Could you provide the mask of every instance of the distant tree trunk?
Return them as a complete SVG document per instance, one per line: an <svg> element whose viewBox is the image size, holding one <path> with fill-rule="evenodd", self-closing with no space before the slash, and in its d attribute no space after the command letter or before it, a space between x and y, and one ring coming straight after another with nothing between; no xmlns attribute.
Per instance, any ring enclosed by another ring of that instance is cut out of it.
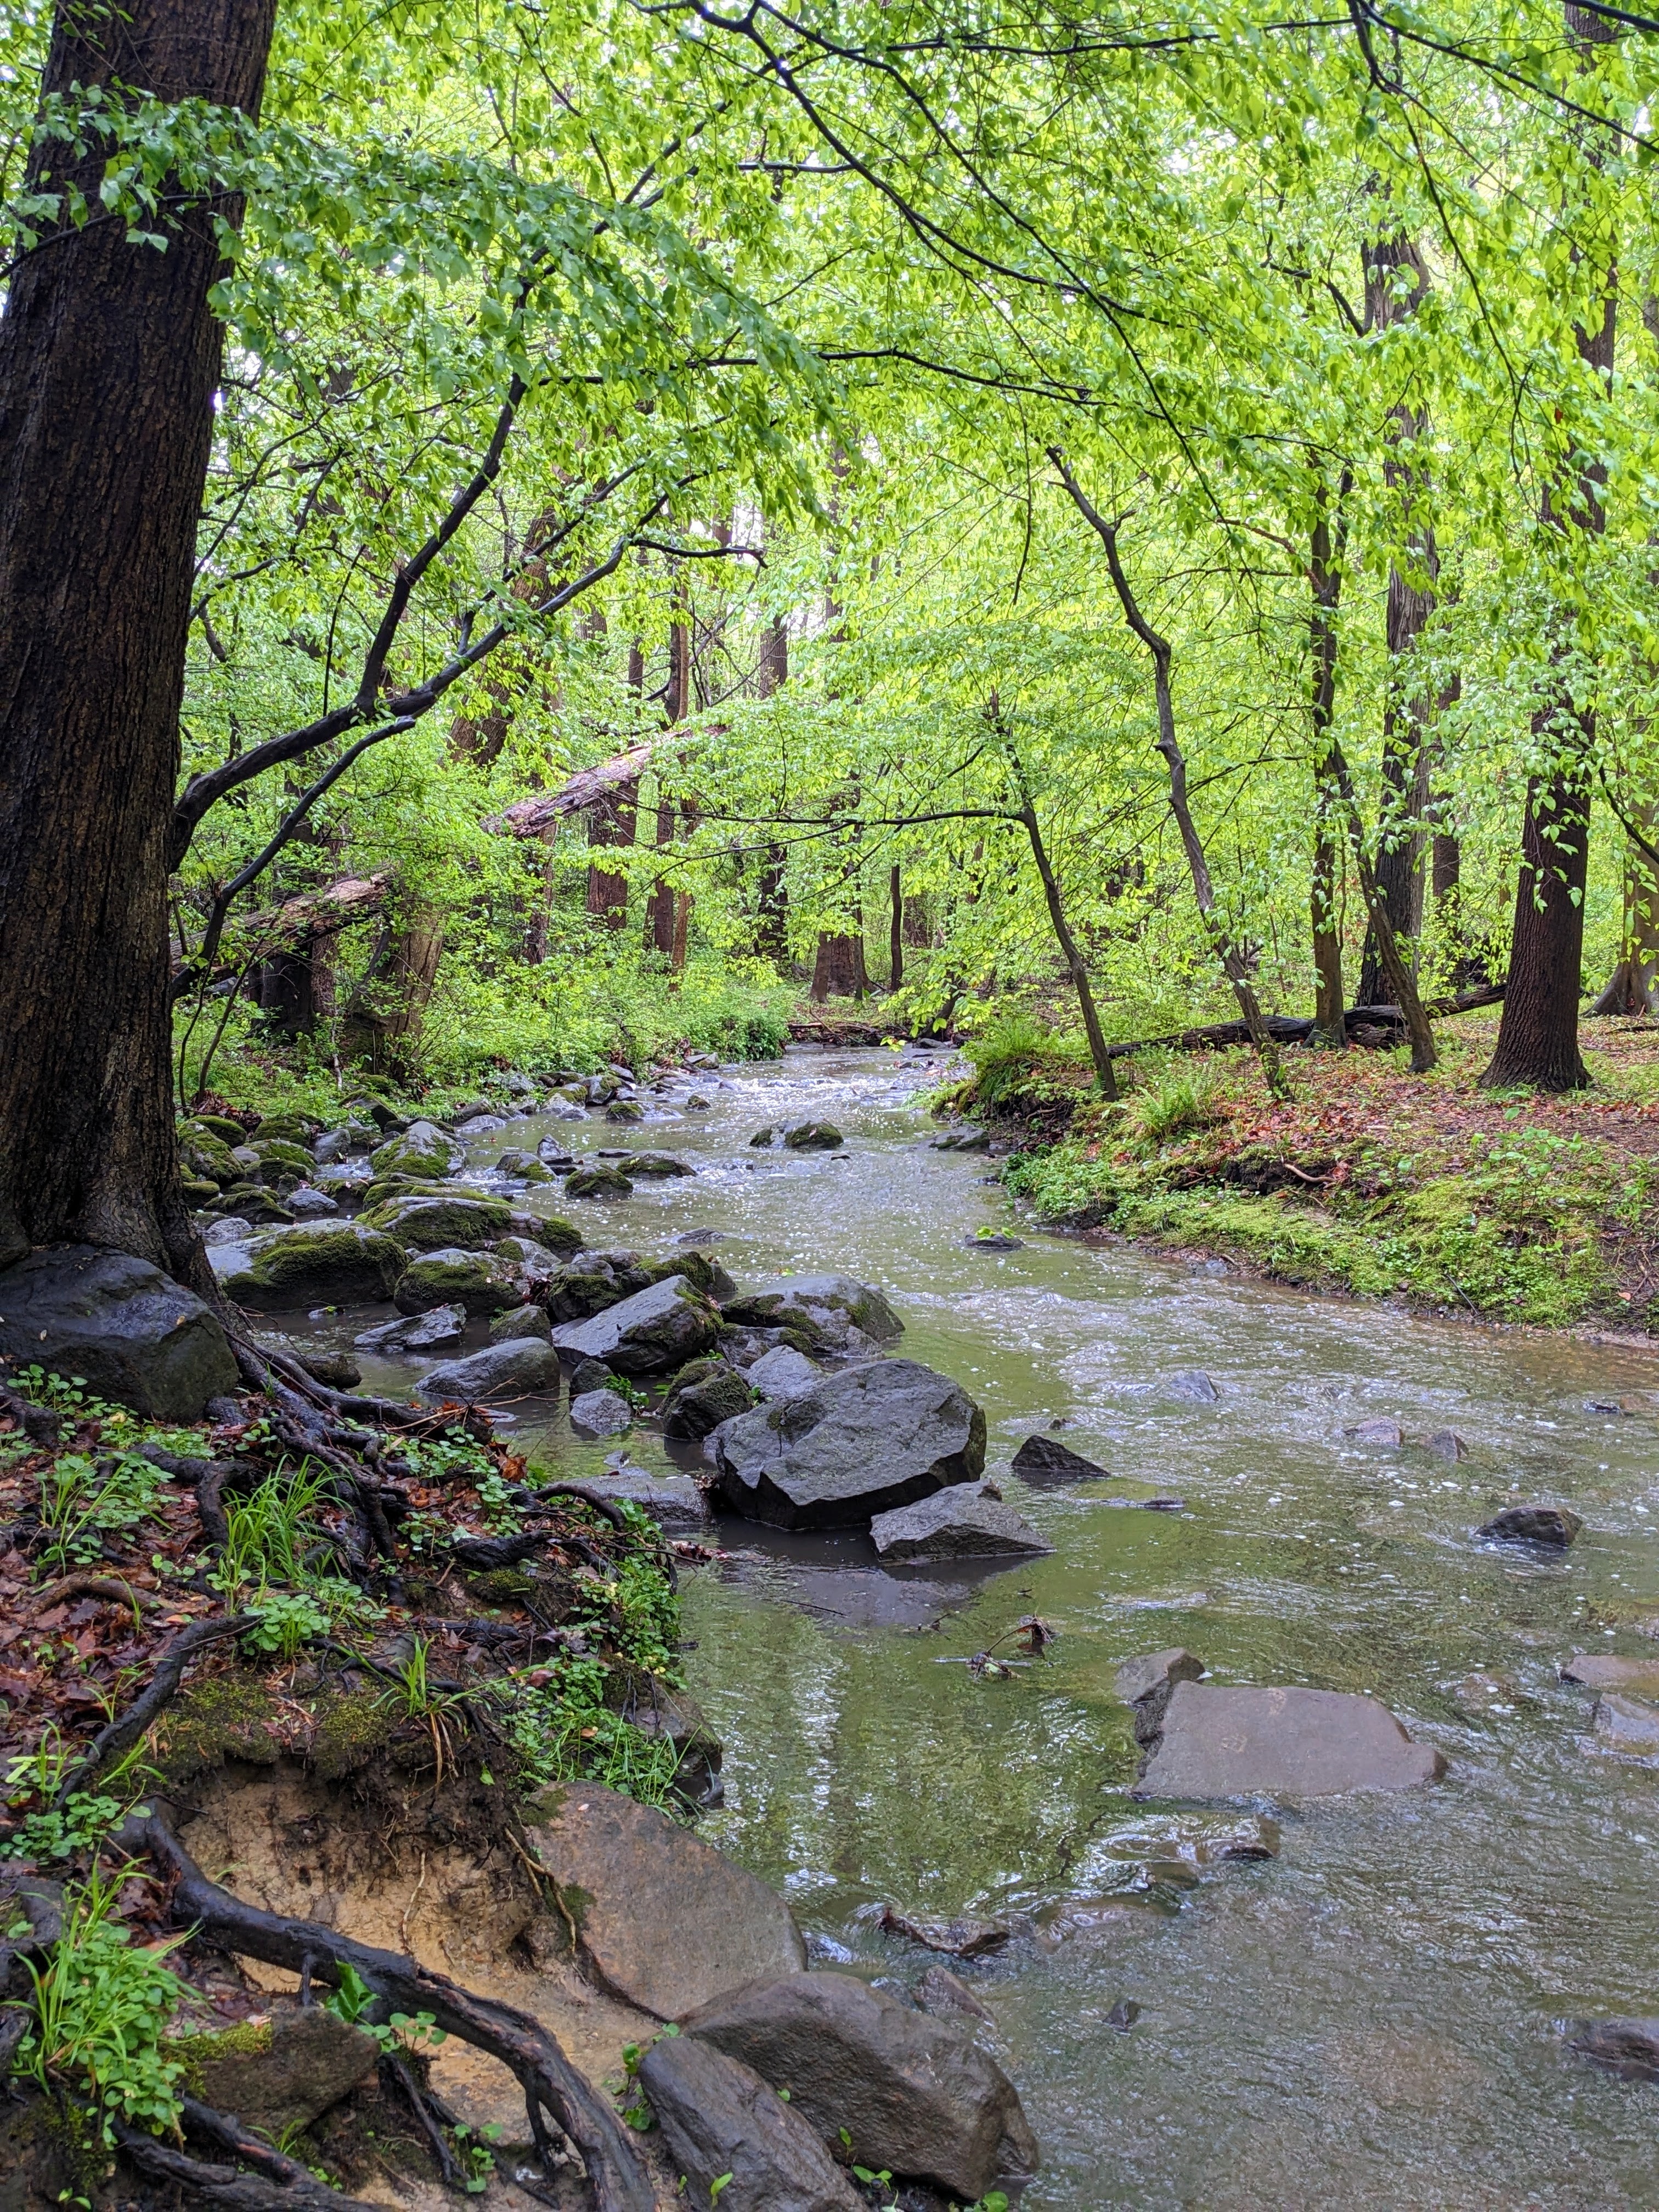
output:
<svg viewBox="0 0 1659 2212"><path fill-rule="evenodd" d="M903 905L900 868L896 865L890 870L890 991L896 993L902 986L903 972Z"/></svg>
<svg viewBox="0 0 1659 2212"><path fill-rule="evenodd" d="M762 857L756 903L755 950L759 956L781 964L788 956L788 897L786 848L775 843L767 847ZM772 696L788 680L788 635L786 624L779 619L769 624L763 636L755 682L757 696L763 700Z"/></svg>
<svg viewBox="0 0 1659 2212"><path fill-rule="evenodd" d="M1311 709L1315 790L1315 834L1310 907L1313 956L1316 975L1316 1036L1332 1049L1346 1048L1345 1001L1337 896L1340 854L1340 795L1334 782L1332 744L1337 651L1335 617L1341 584L1340 568L1333 564L1329 523L1322 488L1310 548L1310 576L1313 595L1310 633L1313 672Z"/></svg>
<svg viewBox="0 0 1659 2212"><path fill-rule="evenodd" d="M443 949L445 927L442 912L422 901L410 899L385 933L343 1022L342 1049L344 1058L366 1060L374 1072L407 1079L415 1070L424 1019Z"/></svg>
<svg viewBox="0 0 1659 2212"><path fill-rule="evenodd" d="M587 811L588 841L591 848L631 847L635 841L639 787L635 780L614 787ZM627 875L589 863L585 910L615 930L625 927L629 892ZM627 683L637 698L643 691L644 659L641 643L635 638L629 646Z"/></svg>
<svg viewBox="0 0 1659 2212"><path fill-rule="evenodd" d="M1659 877L1649 856L1632 838L1627 844L1623 888L1623 921L1620 959L1607 984L1589 1010L1593 1016L1650 1015L1659 1012ZM1650 846L1659 826L1659 809L1650 801L1633 809L1634 821Z"/></svg>
<svg viewBox="0 0 1659 2212"><path fill-rule="evenodd" d="M1392 411L1384 462L1385 482L1401 495L1413 564L1426 580L1420 584L1407 578L1396 562L1390 566L1386 605L1387 678L1376 881L1395 937L1414 942L1421 933L1423 913L1423 819L1427 797L1429 703L1413 660L1417 644L1434 611L1437 556L1432 529L1411 526L1412 494L1420 473L1413 456L1428 428L1426 415L1401 404ZM1385 329L1415 314L1428 287L1425 264L1412 240L1398 234L1372 241L1365 258L1368 323L1375 329ZM1368 927L1357 995L1359 1004L1378 1004L1385 990L1376 931ZM1401 295L1395 288L1399 270L1409 271L1412 289Z"/></svg>
<svg viewBox="0 0 1659 2212"><path fill-rule="evenodd" d="M1496 1048L1481 1081L1490 1087L1522 1087L1557 1093L1587 1086L1589 1080L1578 1045L1585 887L1587 884L1591 799L1590 764L1596 738L1593 709L1575 713L1568 687L1562 684L1533 717L1533 732L1557 755L1557 765L1528 783L1522 826L1510 963ZM1575 485L1546 486L1540 515L1546 532L1600 533L1605 529L1605 465L1589 461L1578 465ZM1608 265L1600 327L1576 329L1578 356L1604 385L1611 380L1615 344L1616 276ZM1615 39L1615 27L1570 3L1565 9L1566 27L1587 66L1591 48ZM1591 163L1600 162L1600 147L1587 138L1582 149Z"/></svg>
<svg viewBox="0 0 1659 2212"><path fill-rule="evenodd" d="M137 1253L211 1294L213 1282L181 1190L172 1115L167 880L196 532L210 453L222 338L207 296L222 268L214 216L240 222L238 203L182 209L165 251L128 240L126 223L97 216L106 145L76 158L47 137L30 153L28 188L83 191L94 215L82 230L67 224L13 266L0 331L0 1265L42 1243L82 1240ZM167 102L194 99L258 115L275 0L127 0L124 10L60 3L42 80L42 95L83 106L72 87L106 88L118 106L139 89Z"/></svg>
<svg viewBox="0 0 1659 2212"><path fill-rule="evenodd" d="M869 990L861 927L856 933L820 933L810 996L814 1002L822 1004L830 997L848 997L861 1002Z"/></svg>
<svg viewBox="0 0 1659 2212"><path fill-rule="evenodd" d="M690 707L691 692L690 635L689 623L678 621L670 626L670 669L665 702L665 720L671 729L683 720ZM647 901L646 925L646 949L663 954L672 961L676 939L676 895L665 878L659 876ZM655 842L659 849L669 847L674 840L676 808L664 785L659 772Z"/></svg>

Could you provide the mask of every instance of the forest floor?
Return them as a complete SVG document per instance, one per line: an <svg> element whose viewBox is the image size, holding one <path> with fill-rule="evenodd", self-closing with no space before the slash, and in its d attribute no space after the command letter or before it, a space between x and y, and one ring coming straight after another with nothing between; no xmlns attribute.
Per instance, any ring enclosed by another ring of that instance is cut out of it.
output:
<svg viewBox="0 0 1659 2212"><path fill-rule="evenodd" d="M1030 1060L1022 1071L982 1060L975 1081L951 1101L1016 1146L1005 1181L1042 1218L1097 1236L1121 1234L1155 1248L1215 1255L1262 1275L1310 1287L1401 1298L1423 1309L1535 1326L1659 1334L1659 1024L1638 1019L1587 1022L1582 1037L1593 1087L1560 1098L1480 1089L1498 1020L1496 1008L1437 1024L1441 1065L1427 1078L1409 1075L1403 1050L1291 1051L1285 1056L1294 1097L1275 1103L1253 1057L1243 1051L1138 1058L1126 1100L1115 1107L1094 1100L1087 1066Z"/></svg>

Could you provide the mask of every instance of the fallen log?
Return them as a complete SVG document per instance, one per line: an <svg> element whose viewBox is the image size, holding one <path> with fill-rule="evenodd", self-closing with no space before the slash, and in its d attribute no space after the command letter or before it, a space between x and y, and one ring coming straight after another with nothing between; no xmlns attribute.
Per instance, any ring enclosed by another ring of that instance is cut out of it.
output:
<svg viewBox="0 0 1659 2212"><path fill-rule="evenodd" d="M1200 1050L1221 1048L1251 1043L1249 1030L1242 1019L1194 1027L1180 1032L1111 1044L1108 1049L1113 1058L1125 1057L1152 1049ZM1431 1018L1442 1018L1502 1001L1506 987L1501 983L1426 1003L1425 1010ZM1276 1015L1265 1018L1264 1029L1276 1042L1305 1042L1316 1027L1312 1018ZM1389 1004L1349 1007L1345 1015L1345 1023L1357 1022L1404 1032L1404 1019L1400 1009Z"/></svg>
<svg viewBox="0 0 1659 2212"><path fill-rule="evenodd" d="M656 744L653 741L638 744L599 763L576 772L554 792L535 793L486 819L483 826L491 832L524 839L539 837L559 821L592 805L617 787L635 781L650 769Z"/></svg>

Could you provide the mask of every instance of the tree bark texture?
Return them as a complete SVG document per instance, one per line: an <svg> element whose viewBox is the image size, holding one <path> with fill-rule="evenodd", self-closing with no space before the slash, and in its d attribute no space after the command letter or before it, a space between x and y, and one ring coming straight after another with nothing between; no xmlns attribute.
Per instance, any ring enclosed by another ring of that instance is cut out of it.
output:
<svg viewBox="0 0 1659 2212"><path fill-rule="evenodd" d="M1315 830L1310 906L1313 960L1316 974L1316 1036L1331 1048L1346 1048L1341 950L1338 905L1341 802L1333 773L1332 745L1337 647L1335 613L1340 586L1340 571L1332 564L1328 518L1322 498L1311 541L1310 573L1314 602L1310 622L1313 682L1310 704L1314 752Z"/></svg>
<svg viewBox="0 0 1659 2212"><path fill-rule="evenodd" d="M222 337L207 300L221 266L210 209L185 210L165 251L126 242L125 222L105 218L48 240L14 271L0 328L0 1263L46 1243L80 1240L132 1251L210 1291L211 1281L182 1195L171 1115L166 856L179 758L179 726L197 523L210 448ZM125 12L60 3L43 82L46 94L117 81L168 100L198 98L258 115L276 0L127 0ZM60 158L96 205L101 150ZM59 154L47 143L30 157L31 186L59 189L70 175L46 175Z"/></svg>
<svg viewBox="0 0 1659 2212"><path fill-rule="evenodd" d="M854 933L820 933L810 996L814 1002L822 1004L830 997L848 997L861 1001L869 990L862 930Z"/></svg>
<svg viewBox="0 0 1659 2212"><path fill-rule="evenodd" d="M896 993L902 987L903 972L903 902L900 867L894 866L890 872L890 990Z"/></svg>
<svg viewBox="0 0 1659 2212"><path fill-rule="evenodd" d="M1529 781L1523 823L1508 988L1493 1056L1481 1079L1484 1085L1559 1092L1588 1086L1589 1079L1578 1045L1585 887L1587 883L1591 799L1590 764L1596 738L1594 710L1575 712L1564 684L1533 717L1533 732L1559 755L1556 767ZM1573 482L1546 487L1542 502L1544 529L1600 534L1605 528L1605 465L1581 460ZM1604 383L1611 380L1614 357L1616 302L1614 270L1608 267L1599 327L1577 327L1577 346L1582 362ZM1570 3L1563 10L1567 31L1588 68L1592 49L1617 37L1614 26ZM1582 148L1592 163L1600 161L1599 147L1587 137Z"/></svg>
<svg viewBox="0 0 1659 2212"><path fill-rule="evenodd" d="M1627 845L1623 890L1623 924L1620 959L1608 982L1589 1011L1595 1016L1650 1015L1659 1012L1659 881L1651 861L1633 841ZM1641 831L1651 844L1659 822L1659 811L1650 801L1632 810Z"/></svg>

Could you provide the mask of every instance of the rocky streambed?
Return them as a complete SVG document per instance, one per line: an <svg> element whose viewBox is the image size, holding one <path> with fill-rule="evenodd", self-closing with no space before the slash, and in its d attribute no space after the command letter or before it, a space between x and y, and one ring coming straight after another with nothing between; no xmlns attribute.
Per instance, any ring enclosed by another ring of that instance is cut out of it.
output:
<svg viewBox="0 0 1659 2212"><path fill-rule="evenodd" d="M534 1462L651 1509L680 1543L690 1685L724 1747L723 1794L689 1840L787 1901L819 1982L925 2039L945 2020L1012 2086L1042 2155L1026 2205L1639 2203L1650 2189L1659 2102L1641 2053L1659 1925L1650 1869L1659 1824L1658 1378L1640 1352L1421 1322L1042 1235L1011 1220L975 1140L941 1149L915 1097L938 1073L922 1054L810 1050L776 1067L571 1085L436 1127L257 1133L246 1161L200 1152L219 1268L274 1341L379 1394L489 1399ZM644 2085L688 2129L742 2098L715 2073L793 2034L827 2057L842 2026L770 2017L727 2027ZM672 1880L656 1884L650 1966L709 1948ZM1028 2153L989 2075L972 2110L1009 2179ZM568 2034L599 2054L627 2029L592 2009L626 2002L605 1971L605 1997L573 2000Z"/></svg>

